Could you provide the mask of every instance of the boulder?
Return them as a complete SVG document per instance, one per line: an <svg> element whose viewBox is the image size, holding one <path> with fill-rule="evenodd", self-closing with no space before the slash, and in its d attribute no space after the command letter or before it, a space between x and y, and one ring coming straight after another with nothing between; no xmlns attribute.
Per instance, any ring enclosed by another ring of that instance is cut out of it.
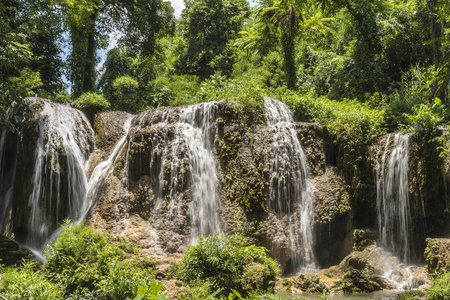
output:
<svg viewBox="0 0 450 300"><path fill-rule="evenodd" d="M28 259L31 255L30 251L21 247L17 242L10 238L4 235L0 235L0 263L5 266L17 265L21 263L23 259Z"/></svg>
<svg viewBox="0 0 450 300"><path fill-rule="evenodd" d="M438 274L442 274L450 270L450 239L446 238L427 238L426 241L425 258L427 262L427 269L430 274L436 273Z"/></svg>

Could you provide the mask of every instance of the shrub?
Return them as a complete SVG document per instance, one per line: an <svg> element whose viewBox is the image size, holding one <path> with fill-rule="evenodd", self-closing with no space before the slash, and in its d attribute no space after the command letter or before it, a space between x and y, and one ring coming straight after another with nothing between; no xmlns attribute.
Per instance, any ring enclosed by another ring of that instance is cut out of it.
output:
<svg viewBox="0 0 450 300"><path fill-rule="evenodd" d="M139 85L138 81L133 78L129 76L122 76L115 79L112 84L115 95L116 94L120 96L135 93L139 87Z"/></svg>
<svg viewBox="0 0 450 300"><path fill-rule="evenodd" d="M118 260L112 260L109 264L109 271L99 282L98 286L102 292L102 296L108 299L120 300L134 297L138 293L138 289L142 286L150 286L153 282L153 274L147 271L138 269L133 266L132 262L129 261L121 264Z"/></svg>
<svg viewBox="0 0 450 300"><path fill-rule="evenodd" d="M399 87L388 97L388 103L386 108L384 117L387 124L392 130L399 126L407 123L405 116L409 115L413 113L413 107L427 102L428 95L432 92L429 88L425 89L423 88L430 73L432 69L422 69L419 67L413 67L410 71L405 73L402 77L402 81L399 83Z"/></svg>
<svg viewBox="0 0 450 300"><path fill-rule="evenodd" d="M154 276L151 268L148 268L148 262L141 263L128 261L124 261L124 250L129 253L138 254L137 248L122 238L118 239L119 245L113 244L111 237L103 233L98 232L83 224L79 225L65 224L57 240L51 245L47 247L46 252L48 259L44 267L47 277L54 282L61 284L66 298L71 299L123 299L132 298L137 295L138 289L142 286L150 286L153 282Z"/></svg>
<svg viewBox="0 0 450 300"><path fill-rule="evenodd" d="M267 256L267 250L262 247L258 247L254 245L249 245L242 237L234 235L230 236L221 235L219 236L203 236L193 245L188 248L181 262L180 269L180 277L182 281L188 284L194 283L199 280L204 280L212 282L212 290L223 289L222 293L226 295L234 289L246 296L252 290L273 291L276 278L279 272L277 263L271 258Z"/></svg>
<svg viewBox="0 0 450 300"><path fill-rule="evenodd" d="M85 225L78 225L66 224L62 229L60 234L56 241L47 247L46 254L48 259L45 268L47 272L47 276L53 281L62 283L66 291L66 295L80 288L85 288L92 290L100 280L100 276L108 274L110 261L122 258L122 253L118 247L110 243L109 237L102 233L94 231L92 228Z"/></svg>
<svg viewBox="0 0 450 300"><path fill-rule="evenodd" d="M442 115L443 108L435 108L425 104L421 104L413 107L412 109L413 113L405 116L406 120L410 123L410 128L416 131L420 132L424 132L433 135L437 130L437 126L443 123L444 119Z"/></svg>
<svg viewBox="0 0 450 300"><path fill-rule="evenodd" d="M110 107L110 103L105 99L103 95L95 93L90 92L82 94L78 99L77 99L72 103L75 107L83 109L83 108L94 109L106 109Z"/></svg>
<svg viewBox="0 0 450 300"><path fill-rule="evenodd" d="M310 95L298 95L288 91L277 95L281 99L283 99L302 120L307 121L318 122L328 129L330 133L336 140L340 148L349 150L350 152L360 150L365 146L368 145L384 133L383 110L373 109L367 104L352 100L345 99L341 101L331 100L325 97L321 97L317 98Z"/></svg>
<svg viewBox="0 0 450 300"><path fill-rule="evenodd" d="M450 271L447 271L447 272L440 276L435 279L431 288L427 290L426 294L427 294L428 299L433 300L449 300L450 298Z"/></svg>
<svg viewBox="0 0 450 300"><path fill-rule="evenodd" d="M0 269L0 299L6 299L10 300L21 299L51 300L64 299L62 293L57 285L45 279L43 275L38 271L36 271L36 263L32 262L26 262L19 268L12 267L4 269Z"/></svg>

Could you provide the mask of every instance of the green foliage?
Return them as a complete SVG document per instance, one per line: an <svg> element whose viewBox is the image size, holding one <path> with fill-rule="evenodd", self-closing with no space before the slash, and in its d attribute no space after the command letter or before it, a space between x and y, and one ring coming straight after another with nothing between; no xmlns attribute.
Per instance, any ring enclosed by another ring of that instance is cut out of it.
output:
<svg viewBox="0 0 450 300"><path fill-rule="evenodd" d="M396 300L402 300L415 299L413 298L418 297L423 296L423 292L416 290L412 290L414 291L410 291L399 294L398 299Z"/></svg>
<svg viewBox="0 0 450 300"><path fill-rule="evenodd" d="M165 76L159 77L153 81L148 84L159 88L160 90L167 89L164 95L167 95L166 99L168 100L170 105L179 105L190 104L199 102L197 95L199 88L198 77L194 75L174 75L169 77Z"/></svg>
<svg viewBox="0 0 450 300"><path fill-rule="evenodd" d="M101 295L107 299L130 299L137 294L139 295L139 290L141 286L146 286L154 284L152 273L145 270L141 270L134 267L131 261L123 263L117 260L113 260L108 264L109 268L108 273L99 281L98 288L102 291ZM153 299L152 297L147 299Z"/></svg>
<svg viewBox="0 0 450 300"><path fill-rule="evenodd" d="M261 28L266 32L270 32L270 34L266 34L267 38L276 41L280 42L283 50L284 65L284 69L287 79L287 88L294 89L297 83L297 67L295 59L295 41L297 37L301 36L305 38L310 35L307 33L314 32L317 34L325 34L327 30L326 24L332 19L326 18L321 18L321 11L312 16L307 16L308 6L307 2L302 0L277 0L273 1L262 1L257 13Z"/></svg>
<svg viewBox="0 0 450 300"><path fill-rule="evenodd" d="M447 271L447 272L442 275L438 276L434 281L432 287L427 290L426 294L428 299L433 300L446 300L450 299L450 272Z"/></svg>
<svg viewBox="0 0 450 300"><path fill-rule="evenodd" d="M242 237L236 236L221 236L204 236L200 237L196 244L189 247L186 251L180 266L180 277L183 282L190 284L199 280L205 280L211 282L213 290L219 289L223 289L223 293L230 293L234 289L245 295L252 290L273 291L275 280L279 272L276 262L267 256L267 250L262 247L258 247L254 245L249 245Z"/></svg>
<svg viewBox="0 0 450 300"><path fill-rule="evenodd" d="M414 130L420 132L424 132L434 137L437 133L437 126L443 124L444 119L442 114L444 109L440 107L436 109L435 107L426 104L422 104L413 107L413 114L405 115L405 117L410 124L410 127Z"/></svg>
<svg viewBox="0 0 450 300"><path fill-rule="evenodd" d="M383 111L371 108L368 104L361 103L355 100L349 100L337 101L322 97L317 98L312 96L304 95L300 95L288 92L277 95L292 107L294 112L304 120L309 121L317 122L326 127L341 149L346 149L351 153L359 150L368 145L384 133L383 124Z"/></svg>
<svg viewBox="0 0 450 300"><path fill-rule="evenodd" d="M75 226L71 224L65 224L57 240L46 249L47 262L45 266L48 277L53 281L62 283L65 288L67 295L79 288L84 288L93 289L95 285L100 281L102 275L109 273L109 265L112 260L122 258L122 252L115 246L111 244L107 235L95 231L91 228L85 225Z"/></svg>
<svg viewBox="0 0 450 300"><path fill-rule="evenodd" d="M125 54L120 48L114 48L108 51L106 59L102 69L103 73L99 81L98 87L104 94L108 99L112 97L113 93L113 81L117 78L121 76L129 75L131 72L131 68L133 61L133 59Z"/></svg>
<svg viewBox="0 0 450 300"><path fill-rule="evenodd" d="M181 27L181 32L186 44L180 43L180 48L176 51L181 54L175 65L178 74L186 74L199 76L202 80L219 71L228 76L231 74L234 59L234 55L232 46L232 40L235 39L242 26L244 19L248 14L248 3L243 0L191 0L185 2L185 9L182 14Z"/></svg>
<svg viewBox="0 0 450 300"><path fill-rule="evenodd" d="M149 286L140 286L137 292L137 296L133 299L136 300L146 299L155 300L168 300L170 299L165 296L159 293L162 289L162 285L161 283L151 282L153 283Z"/></svg>
<svg viewBox="0 0 450 300"><path fill-rule="evenodd" d="M73 103L73 105L78 108L87 108L102 109L106 109L110 107L110 103L105 99L103 95L95 93L90 92L82 94L78 99L76 99Z"/></svg>
<svg viewBox="0 0 450 300"><path fill-rule="evenodd" d="M413 107L422 104L427 103L430 89L423 89L431 70L429 69L424 69L416 66L402 76L402 80L399 84L399 88L394 91L387 99L388 103L386 108L385 117L386 122L389 127L394 128L408 124L406 117L414 112Z"/></svg>
<svg viewBox="0 0 450 300"><path fill-rule="evenodd" d="M12 267L4 269L0 268L0 299L17 300L21 299L50 300L60 300L64 299L61 291L58 285L51 282L44 278L43 274L37 269L37 264L32 262L24 262L20 268L16 268Z"/></svg>
<svg viewBox="0 0 450 300"><path fill-rule="evenodd" d="M123 76L115 79L112 84L113 89L114 93L115 94L120 97L120 96L124 96L132 94L136 92L139 86L138 82L133 78L129 76Z"/></svg>
<svg viewBox="0 0 450 300"><path fill-rule="evenodd" d="M47 261L44 266L45 276L52 281L61 285L66 298L73 299L130 299L136 295L140 287L152 285L154 277L152 272L147 263L135 263L124 260L124 251L120 249L124 247L129 252L136 253L135 249L129 246L129 243L119 238L120 246L113 244L111 238L106 234L94 231L90 226L82 225L65 224L57 240L46 248Z"/></svg>

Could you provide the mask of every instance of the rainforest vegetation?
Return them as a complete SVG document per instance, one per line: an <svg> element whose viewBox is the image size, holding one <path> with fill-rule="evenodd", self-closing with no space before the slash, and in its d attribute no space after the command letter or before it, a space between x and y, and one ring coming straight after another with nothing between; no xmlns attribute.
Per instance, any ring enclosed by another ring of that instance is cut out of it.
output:
<svg viewBox="0 0 450 300"><path fill-rule="evenodd" d="M355 166L364 148L385 133L399 130L420 132L445 155L446 136L440 133L450 120L449 101L450 73L450 2L446 0L279 0L184 0L185 8L177 18L170 2L159 0L2 0L0 4L0 127L10 131L17 130L10 117L11 108L17 116L27 118L33 113L26 97L36 96L68 104L92 114L105 110L118 110L136 113L162 106L175 106L211 101L227 101L248 116L260 112L264 96L272 97L286 103L300 120L320 123L333 138L339 151L345 149L342 169L350 186L361 186ZM42 265L27 261L15 266L0 265L0 299L168 299L153 269L156 262L139 256L139 246L120 238L97 232L88 226L65 224L58 239L46 249L47 261ZM279 299L273 295L275 278L279 275L277 263L267 255L266 249L250 244L240 236L204 237L188 248L180 262L173 265L165 276L177 284L190 287L180 293L180 299L255 299ZM448 293L448 272L436 279L435 284L428 292L429 299L444 299ZM102 65L98 52L107 49ZM249 117L247 126L253 126Z"/></svg>
<svg viewBox="0 0 450 300"><path fill-rule="evenodd" d="M260 105L263 96L270 96L285 102L305 121L319 122L331 132L341 146L357 150L383 133L400 129L430 132L430 139L436 136L436 126L450 120L447 106L450 75L449 28L450 5L447 1L425 0L328 1L324 0L264 0L249 3L244 0L188 0L179 19L174 16L174 10L169 2L160 0L120 1L99 0L91 1L50 0L36 1L7 0L1 3L0 62L0 105L2 127L13 128L5 114L11 103L16 102L15 110L24 115L30 112L24 97L37 96L60 102L67 102L92 113L105 109L124 110L134 113L160 106L189 104L215 100L231 101L244 110ZM109 49L101 66L97 52L103 49ZM116 46L108 48L108 42Z"/></svg>

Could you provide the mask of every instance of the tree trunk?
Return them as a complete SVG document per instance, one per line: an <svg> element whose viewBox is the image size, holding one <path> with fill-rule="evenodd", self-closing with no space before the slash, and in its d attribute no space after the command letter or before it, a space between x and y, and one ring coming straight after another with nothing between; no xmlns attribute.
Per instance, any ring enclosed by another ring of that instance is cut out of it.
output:
<svg viewBox="0 0 450 300"><path fill-rule="evenodd" d="M93 91L94 87L95 73L95 51L96 47L95 42L95 23L97 16L98 10L96 9L91 16L91 25L89 29L88 37L88 41L85 62L84 74L83 85L83 92L88 92Z"/></svg>
<svg viewBox="0 0 450 300"><path fill-rule="evenodd" d="M437 13L436 8L439 0L428 0L428 6L430 10L431 18L431 35L433 43L433 59L435 66L435 70L437 70L442 59L443 55L441 49L442 45L441 40L443 33L443 23L439 22ZM432 90L432 92L429 98L429 103L433 102L433 101L436 96L444 100L445 98L445 90L443 89L436 95L437 90L438 92L438 82L436 81Z"/></svg>

